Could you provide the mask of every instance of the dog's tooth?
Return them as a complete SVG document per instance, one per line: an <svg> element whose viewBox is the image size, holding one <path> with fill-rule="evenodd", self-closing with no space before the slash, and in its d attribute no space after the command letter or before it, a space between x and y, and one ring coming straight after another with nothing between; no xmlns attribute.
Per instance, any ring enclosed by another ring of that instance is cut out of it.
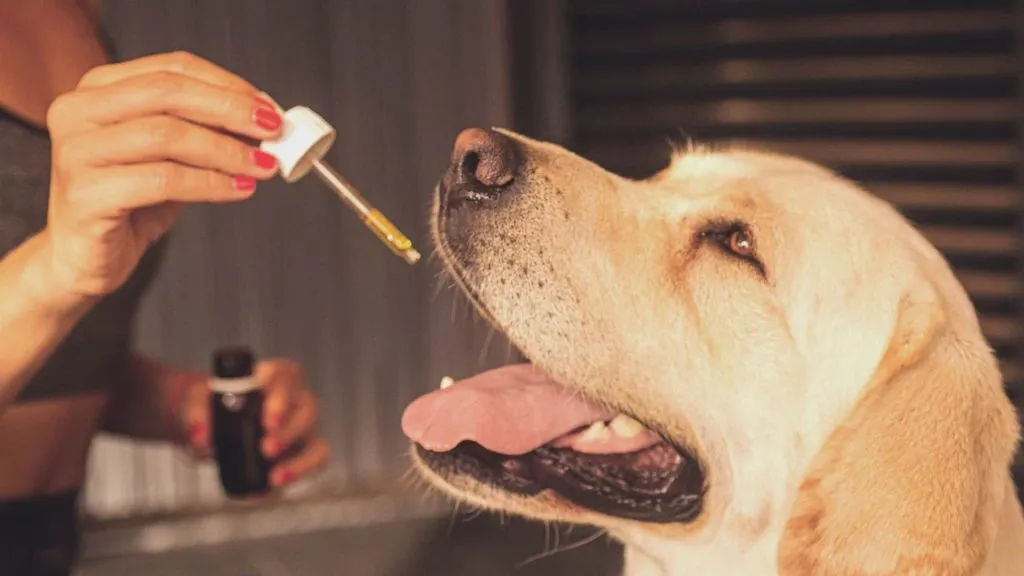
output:
<svg viewBox="0 0 1024 576"><path fill-rule="evenodd" d="M594 441L609 438L610 433L607 427L603 421L599 421L592 424L582 435L581 440L586 441Z"/></svg>
<svg viewBox="0 0 1024 576"><path fill-rule="evenodd" d="M454 379L448 376L444 376L440 382L440 389L446 389L454 384Z"/></svg>
<svg viewBox="0 0 1024 576"><path fill-rule="evenodd" d="M626 415L619 414L610 422L609 427L613 433L624 438L631 438L636 436L643 432L645 428L641 423Z"/></svg>

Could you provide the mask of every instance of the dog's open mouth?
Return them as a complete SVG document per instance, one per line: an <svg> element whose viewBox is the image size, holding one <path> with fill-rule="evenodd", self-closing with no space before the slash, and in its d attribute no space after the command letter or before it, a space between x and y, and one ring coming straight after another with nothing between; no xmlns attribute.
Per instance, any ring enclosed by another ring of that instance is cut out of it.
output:
<svg viewBox="0 0 1024 576"><path fill-rule="evenodd" d="M403 417L402 427L425 464L445 478L461 475L519 495L532 496L547 490L574 504L610 516L655 523L690 522L700 513L704 488L704 474L694 455L673 445L628 415L619 414L591 404L558 384L530 363L495 369L429 393L410 404Z"/></svg>

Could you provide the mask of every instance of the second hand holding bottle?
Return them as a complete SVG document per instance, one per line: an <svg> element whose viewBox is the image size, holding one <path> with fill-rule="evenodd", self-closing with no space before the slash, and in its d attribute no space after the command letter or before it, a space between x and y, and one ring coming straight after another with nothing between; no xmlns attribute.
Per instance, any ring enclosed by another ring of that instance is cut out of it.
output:
<svg viewBox="0 0 1024 576"><path fill-rule="evenodd" d="M281 135L277 139L261 142L260 149L277 158L281 176L286 182L294 183L312 171L342 199L390 250L410 264L415 264L421 257L408 238L361 195L355 187L322 160L335 142L336 133L332 126L308 107L296 106L283 113L283 123Z"/></svg>

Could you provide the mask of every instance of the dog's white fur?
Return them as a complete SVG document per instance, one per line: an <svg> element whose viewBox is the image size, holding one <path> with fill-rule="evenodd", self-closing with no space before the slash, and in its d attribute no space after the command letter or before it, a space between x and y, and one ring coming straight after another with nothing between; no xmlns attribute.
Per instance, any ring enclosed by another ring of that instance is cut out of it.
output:
<svg viewBox="0 0 1024 576"><path fill-rule="evenodd" d="M1019 433L1016 415L1004 392L997 363L984 339L971 302L940 253L890 206L820 166L795 158L753 151L689 149L676 155L669 167L645 182L623 179L557 146L506 133L521 144L525 166L510 192L518 195L500 211L485 211L472 219L458 245L441 228L434 231L447 268L473 293L480 308L532 361L566 386L653 423L696 453L707 467L708 489L702 516L690 525L651 525L605 517L545 494L531 499L510 495L464 477L441 477L421 465L420 469L434 484L463 501L532 518L600 525L625 544L627 576L896 575L1004 576L1024 574L1024 517L1008 471ZM694 238L709 219L738 219L750 225L764 277L752 265Z"/></svg>

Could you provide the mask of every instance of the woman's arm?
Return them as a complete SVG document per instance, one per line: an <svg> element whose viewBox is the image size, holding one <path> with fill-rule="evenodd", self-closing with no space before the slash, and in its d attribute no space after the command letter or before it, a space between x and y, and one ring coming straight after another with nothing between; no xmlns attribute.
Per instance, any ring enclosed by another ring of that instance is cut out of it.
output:
<svg viewBox="0 0 1024 576"><path fill-rule="evenodd" d="M35 373L44 363L76 324L95 303L95 298L60 292L60 284L50 277L47 268L49 244L47 232L43 232L31 238L7 254L0 262L0 416Z"/></svg>
<svg viewBox="0 0 1024 576"><path fill-rule="evenodd" d="M208 375L200 372L182 371L137 353L131 359L127 377L122 380L112 395L104 425L106 431L139 439L171 441L189 450L194 456L202 458L212 456L209 399ZM296 362L284 359L272 358L258 362L254 375L264 383L263 423L266 433L260 446L265 456L273 461L271 481L274 486L283 486L318 470L328 458L330 450L326 441L315 433L318 413L316 398L307 386L301 369Z"/></svg>
<svg viewBox="0 0 1024 576"><path fill-rule="evenodd" d="M278 136L283 122L275 106L248 82L196 56L177 52L94 68L82 77L77 88L58 97L47 110L46 118L53 149L46 231L24 243L0 260L0 415L96 300L118 289L128 279L147 249L171 227L185 204L238 202L251 197L258 181L270 179L277 171L277 160L241 139L264 140ZM12 8L12 0L0 0L0 8ZM13 84L0 78L0 90Z"/></svg>
<svg viewBox="0 0 1024 576"><path fill-rule="evenodd" d="M129 362L126 375L116 386L112 394L103 429L108 432L143 440L168 441L184 445L190 444L182 417L178 412L184 401L184 395L191 385L206 379L206 374L200 372L182 371L135 352Z"/></svg>

